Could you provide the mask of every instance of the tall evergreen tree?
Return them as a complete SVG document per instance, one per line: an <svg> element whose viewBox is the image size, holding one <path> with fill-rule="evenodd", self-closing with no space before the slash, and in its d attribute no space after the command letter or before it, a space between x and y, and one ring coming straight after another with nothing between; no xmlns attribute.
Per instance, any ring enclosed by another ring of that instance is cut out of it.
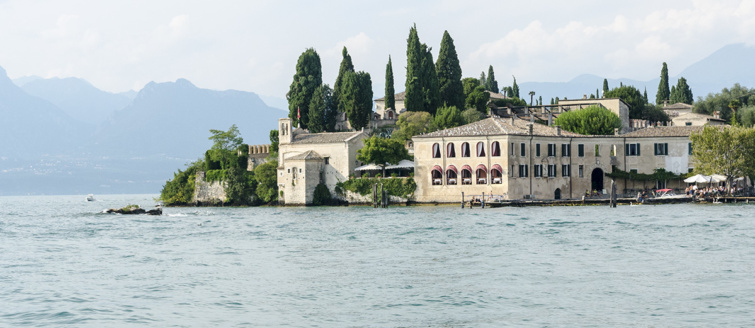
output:
<svg viewBox="0 0 755 328"><path fill-rule="evenodd" d="M337 116L337 107L333 100L332 93L332 89L327 84L323 84L317 88L313 94L309 107L309 121L308 128L311 133L327 132L333 132L335 128Z"/></svg>
<svg viewBox="0 0 755 328"><path fill-rule="evenodd" d="M485 88L487 81L487 79L484 71L482 71L479 79L481 87L482 85L483 87L484 88Z"/></svg>
<svg viewBox="0 0 755 328"><path fill-rule="evenodd" d="M410 111L423 111L423 100L424 96L422 90L421 74L422 72L422 60L424 56L421 51L421 45L417 32L416 23L410 30L410 32L407 41L407 68L405 87L405 96L404 100L405 108Z"/></svg>
<svg viewBox="0 0 755 328"><path fill-rule="evenodd" d="M309 121L308 117L309 107L314 92L322 83L322 74L320 58L316 51L311 47L302 53L297 61L296 72L293 78L287 97L289 105L289 116L295 124L300 124L302 128L306 128ZM300 113L301 118L298 117Z"/></svg>
<svg viewBox="0 0 755 328"><path fill-rule="evenodd" d="M422 87L423 99L423 110L434 116L436 111L440 104L440 98L438 80L434 62L431 50L426 44L421 44L421 51L423 55L423 58L421 62L422 68L420 79Z"/></svg>
<svg viewBox="0 0 755 328"><path fill-rule="evenodd" d="M596 94L595 92L596 98L600 98L601 94L600 95L599 89L596 89Z"/></svg>
<svg viewBox="0 0 755 328"><path fill-rule="evenodd" d="M606 93L610 90L608 84L607 79L604 78L603 85L603 94L601 98L604 98Z"/></svg>
<svg viewBox="0 0 755 328"><path fill-rule="evenodd" d="M670 103L681 103L692 104L693 100L693 95L689 86L685 78L679 78L676 86L672 86L672 88L669 99L670 99Z"/></svg>
<svg viewBox="0 0 755 328"><path fill-rule="evenodd" d="M496 80L495 79L494 73L492 65L490 65L488 71L487 79L485 84L486 90L490 91L494 93L498 93L499 91L498 84Z"/></svg>
<svg viewBox="0 0 755 328"><path fill-rule="evenodd" d="M543 100L542 96L539 96L538 105L542 106L543 104Z"/></svg>
<svg viewBox="0 0 755 328"><path fill-rule="evenodd" d="M389 59L388 63L386 67L385 96L385 107L386 109L390 108L395 110L395 97L394 80L392 66L392 62L389 54Z"/></svg>
<svg viewBox="0 0 755 328"><path fill-rule="evenodd" d="M643 97L646 104L649 103L648 100L646 87L644 88Z"/></svg>
<svg viewBox="0 0 755 328"><path fill-rule="evenodd" d="M508 86L507 85L504 89L506 97L511 98L515 97L514 96L513 90L512 87Z"/></svg>
<svg viewBox="0 0 755 328"><path fill-rule="evenodd" d="M343 83L341 101L345 109L352 128L358 130L368 126L370 119L370 115L372 111L372 99L373 95L371 79L369 73L361 72L350 72L346 73Z"/></svg>
<svg viewBox="0 0 755 328"><path fill-rule="evenodd" d="M441 43L440 49L435 67L438 79L440 99L440 103L449 106L453 106L457 108L464 108L465 99L461 80L462 74L456 50L452 39L447 31L445 31Z"/></svg>
<svg viewBox="0 0 755 328"><path fill-rule="evenodd" d="M346 110L340 107L341 105L340 99L341 89L346 72L354 72L354 68L351 57L348 52L346 47L344 46L342 53L342 60L340 65L339 72L334 85L333 92L333 97L338 106L338 111L343 112Z"/></svg>
<svg viewBox="0 0 755 328"><path fill-rule="evenodd" d="M520 98L519 92L519 88L516 82L516 78L514 76L513 78L512 91L513 97Z"/></svg>
<svg viewBox="0 0 755 328"><path fill-rule="evenodd" d="M668 78L668 70L666 62L663 62L658 90L656 96L656 104L661 106L664 102L669 100L670 94Z"/></svg>

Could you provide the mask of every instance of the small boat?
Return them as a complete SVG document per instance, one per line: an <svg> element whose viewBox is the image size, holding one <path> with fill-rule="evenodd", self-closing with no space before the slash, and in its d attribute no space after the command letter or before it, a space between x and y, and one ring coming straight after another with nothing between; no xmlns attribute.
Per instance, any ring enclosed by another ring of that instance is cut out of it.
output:
<svg viewBox="0 0 755 328"><path fill-rule="evenodd" d="M673 191L672 189L660 189L655 191L655 198L658 199L679 199L686 198L686 195L676 195Z"/></svg>
<svg viewBox="0 0 755 328"><path fill-rule="evenodd" d="M88 196L87 194L86 201L90 201L89 202L96 200L95 199L93 194L89 194Z"/></svg>

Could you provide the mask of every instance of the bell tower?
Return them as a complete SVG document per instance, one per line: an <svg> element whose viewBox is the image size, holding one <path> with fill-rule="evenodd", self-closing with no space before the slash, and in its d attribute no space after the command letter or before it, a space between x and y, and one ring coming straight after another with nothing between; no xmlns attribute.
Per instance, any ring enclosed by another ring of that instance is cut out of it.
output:
<svg viewBox="0 0 755 328"><path fill-rule="evenodd" d="M292 139L292 134L293 130L292 125L292 120L289 118L279 118L279 144L287 144L291 143Z"/></svg>

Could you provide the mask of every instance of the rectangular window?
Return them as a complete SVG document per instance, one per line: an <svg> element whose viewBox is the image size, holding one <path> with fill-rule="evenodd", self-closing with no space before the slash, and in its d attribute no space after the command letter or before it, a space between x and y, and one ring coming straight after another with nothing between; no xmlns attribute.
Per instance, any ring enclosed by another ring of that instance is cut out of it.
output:
<svg viewBox="0 0 755 328"><path fill-rule="evenodd" d="M668 155L668 143L655 143L654 146L654 154L657 156L661 156Z"/></svg>
<svg viewBox="0 0 755 328"><path fill-rule="evenodd" d="M578 144L578 155L579 157L583 157L585 156L584 153L584 144Z"/></svg>
<svg viewBox="0 0 755 328"><path fill-rule="evenodd" d="M329 164L329 157L324 157L324 164L327 164L325 165Z"/></svg>
<svg viewBox="0 0 755 328"><path fill-rule="evenodd" d="M630 169L629 173L630 172L632 174L636 174L638 173L638 169Z"/></svg>
<svg viewBox="0 0 755 328"><path fill-rule="evenodd" d="M692 143L688 143L688 154L691 155L692 155L693 150L692 147Z"/></svg>
<svg viewBox="0 0 755 328"><path fill-rule="evenodd" d="M570 165L566 164L562 165L562 176L565 177L569 177L570 175Z"/></svg>
<svg viewBox="0 0 755 328"><path fill-rule="evenodd" d="M542 166L541 164L538 164L534 165L534 177L542 177Z"/></svg>
<svg viewBox="0 0 755 328"><path fill-rule="evenodd" d="M598 157L600 156L600 149L599 145L596 144L594 147L595 152L595 156Z"/></svg>
<svg viewBox="0 0 755 328"><path fill-rule="evenodd" d="M540 148L540 144L538 144L540 143L536 144L536 156L539 157L541 156Z"/></svg>
<svg viewBox="0 0 755 328"><path fill-rule="evenodd" d="M510 145L510 155L514 156L515 154L515 145L516 144L512 143Z"/></svg>
<svg viewBox="0 0 755 328"><path fill-rule="evenodd" d="M579 165L578 168L578 174L580 178L583 178L584 176L584 167L583 165Z"/></svg>
<svg viewBox="0 0 755 328"><path fill-rule="evenodd" d="M524 157L526 153L525 150L526 150L525 147L525 143L521 143L520 146L520 156Z"/></svg>
<svg viewBox="0 0 755 328"><path fill-rule="evenodd" d="M519 165L519 177L528 177L528 166L526 165Z"/></svg>
<svg viewBox="0 0 755 328"><path fill-rule="evenodd" d="M639 156L640 154L640 144L638 143L634 143L630 144L626 144L625 147L625 156Z"/></svg>
<svg viewBox="0 0 755 328"><path fill-rule="evenodd" d="M570 151L571 149L570 144L562 144L562 156L565 157L570 157Z"/></svg>
<svg viewBox="0 0 755 328"><path fill-rule="evenodd" d="M548 167L548 177L556 177L556 165L554 164L549 164Z"/></svg>
<svg viewBox="0 0 755 328"><path fill-rule="evenodd" d="M514 177L515 167L515 165L511 165L510 176L513 177Z"/></svg>
<svg viewBox="0 0 755 328"><path fill-rule="evenodd" d="M548 156L551 157L555 156L556 154L556 144L548 144Z"/></svg>

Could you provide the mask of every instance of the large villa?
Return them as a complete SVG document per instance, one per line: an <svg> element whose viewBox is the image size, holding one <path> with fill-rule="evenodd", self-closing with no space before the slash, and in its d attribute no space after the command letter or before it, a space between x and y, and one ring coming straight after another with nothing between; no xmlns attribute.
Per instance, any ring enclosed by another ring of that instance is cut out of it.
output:
<svg viewBox="0 0 755 328"><path fill-rule="evenodd" d="M604 194L610 189L611 179L606 174L618 171L632 173L653 174L658 168L678 175L690 172L693 168L689 136L706 124L720 124L719 119L711 117L695 117L677 126L656 126L629 121L627 104L617 98L565 101L560 103L559 110L577 110L591 104L596 104L614 112L622 119L622 128L616 130L613 135L589 136L569 132L552 125L552 119L537 116L544 114L543 108L525 108L524 112L498 111L482 120L469 124L413 137L410 145L414 155L414 177L417 187L412 199L417 202L459 202L462 192L468 195L492 194L504 199L579 199L588 192ZM364 163L356 161L356 154L369 134L364 131L329 133L310 133L305 130L292 128L291 119L279 119L279 153L278 184L281 191L281 201L287 204L311 204L315 186L323 182L332 193L337 183L355 175L355 170ZM629 179L614 179L618 192L626 194L649 187L685 188L680 179L640 182ZM387 110L379 105L382 115Z"/></svg>

